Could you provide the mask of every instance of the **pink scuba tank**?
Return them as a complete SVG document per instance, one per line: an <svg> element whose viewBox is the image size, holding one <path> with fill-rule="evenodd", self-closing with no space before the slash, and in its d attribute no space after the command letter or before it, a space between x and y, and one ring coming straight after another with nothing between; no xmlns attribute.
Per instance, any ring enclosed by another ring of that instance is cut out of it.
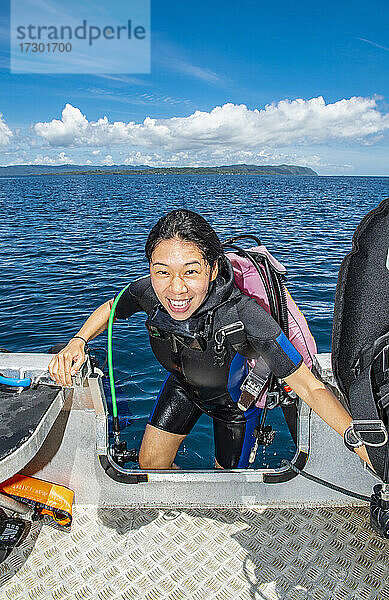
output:
<svg viewBox="0 0 389 600"><path fill-rule="evenodd" d="M249 259L238 255L229 251L226 255L233 267L236 286L245 294L256 300L266 311L270 313L270 309L268 297L261 278L258 273L256 268ZM301 355L306 365L311 369L313 362L313 357L317 352L316 342L308 326L306 319L286 289L287 300L289 339ZM249 252L258 254L267 257L274 269L281 275L286 275L286 268L270 254L264 245L250 248ZM256 406L263 408L265 404L267 390L265 389L257 401ZM247 362L251 368L255 365L255 360L251 360ZM259 263L259 268L261 268L266 279L265 268Z"/></svg>

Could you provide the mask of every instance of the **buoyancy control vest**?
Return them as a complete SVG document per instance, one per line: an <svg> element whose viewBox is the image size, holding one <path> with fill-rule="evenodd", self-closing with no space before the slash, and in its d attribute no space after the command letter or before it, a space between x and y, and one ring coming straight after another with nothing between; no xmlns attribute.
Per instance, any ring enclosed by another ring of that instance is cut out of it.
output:
<svg viewBox="0 0 389 600"><path fill-rule="evenodd" d="M339 272L335 298L335 302L332 341L332 360L333 372L339 387L347 402L354 422L345 435L345 442L348 447L356 447L364 443L374 469L384 483L389 483L389 453L388 432L389 408L389 199L385 199L364 217L355 231L352 242L352 249L343 260Z"/></svg>
<svg viewBox="0 0 389 600"><path fill-rule="evenodd" d="M316 343L310 331L305 318L284 285L287 272L286 268L272 255L256 236L238 236L225 242L223 247L231 247L236 251L226 253L233 267L236 286L245 294L251 297L277 321L288 338L301 355L306 365L311 369L314 355L317 351ZM255 401L256 406L263 408L268 397L270 384L274 386L276 382L272 379L270 371L262 358L249 361L250 372L242 387L243 391L239 405L244 410ZM246 238L252 238L258 245L247 250L237 246L235 242Z"/></svg>

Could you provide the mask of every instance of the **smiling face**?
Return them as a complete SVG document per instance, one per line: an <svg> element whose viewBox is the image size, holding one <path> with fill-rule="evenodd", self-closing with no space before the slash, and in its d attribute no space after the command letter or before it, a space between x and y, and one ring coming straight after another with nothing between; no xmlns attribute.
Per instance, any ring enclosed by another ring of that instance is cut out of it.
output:
<svg viewBox="0 0 389 600"><path fill-rule="evenodd" d="M190 317L199 307L203 302L207 294L210 282L216 278L218 271L217 263L212 270L199 249L195 244L176 238L162 240L155 248L151 256L150 267L151 282L154 290L160 302L172 318L179 320L184 320Z"/></svg>

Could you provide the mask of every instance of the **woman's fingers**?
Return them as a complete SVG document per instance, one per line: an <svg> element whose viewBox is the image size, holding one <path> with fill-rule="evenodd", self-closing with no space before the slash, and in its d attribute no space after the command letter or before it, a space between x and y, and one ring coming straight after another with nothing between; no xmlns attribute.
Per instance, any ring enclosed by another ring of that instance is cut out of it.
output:
<svg viewBox="0 0 389 600"><path fill-rule="evenodd" d="M52 379L58 383L60 383L59 379L58 378L58 364L59 366L58 354L53 357L48 366L49 373Z"/></svg>
<svg viewBox="0 0 389 600"><path fill-rule="evenodd" d="M55 356L50 363L49 368L49 372L53 380L60 385L65 386L70 386L71 384L70 368L72 363L71 360L69 365L69 360L67 360L62 352L61 352Z"/></svg>
<svg viewBox="0 0 389 600"><path fill-rule="evenodd" d="M76 356L74 357L74 361L73 365L71 369L71 375L75 375L80 369L84 363L85 361L85 353L83 352Z"/></svg>
<svg viewBox="0 0 389 600"><path fill-rule="evenodd" d="M82 340L80 345L76 340L72 340L68 345L51 360L48 366L49 373L53 380L60 385L69 387L72 385L72 381L71 377L80 369L85 360L85 354L82 348Z"/></svg>
<svg viewBox="0 0 389 600"><path fill-rule="evenodd" d="M59 375L60 381L62 381L64 386L71 386L72 382L70 372L72 361L69 355L65 354L59 354L59 369L58 373Z"/></svg>

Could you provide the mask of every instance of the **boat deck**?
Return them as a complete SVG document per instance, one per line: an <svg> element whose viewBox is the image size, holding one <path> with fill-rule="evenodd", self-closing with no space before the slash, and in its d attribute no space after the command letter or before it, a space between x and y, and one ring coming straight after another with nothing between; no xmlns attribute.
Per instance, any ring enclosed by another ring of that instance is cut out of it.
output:
<svg viewBox="0 0 389 600"><path fill-rule="evenodd" d="M287 600L389 600L389 541L378 537L369 526L369 509L366 504L320 486L299 476L283 483L267 484L261 471L150 472L147 483L127 484L112 480L102 468L97 455L106 455L107 433L106 410L97 380L88 378L75 382L74 390L66 395L65 402L40 449L23 469L25 474L68 486L76 492L71 529L61 529L48 519L33 523L29 535L0 566L0 600L206 600L210 599ZM340 437L314 415L306 411L301 413L300 446L310 452L306 471L369 496L376 480L362 469L359 458L346 450ZM13 364L22 365L20 376L47 368L50 355L2 355L3 372ZM320 356L321 376L332 386L329 356ZM26 461L33 446L42 442L33 440L24 455Z"/></svg>
<svg viewBox="0 0 389 600"><path fill-rule="evenodd" d="M30 535L0 566L0 598L8 600L82 600L86 599L101 600L178 600L229 599L266 600L388 600L389 596L388 540L381 539L373 533L368 524L368 509L364 507L321 508L183 509L177 510L102 508L76 505L71 530L59 530L45 522L34 523Z"/></svg>

